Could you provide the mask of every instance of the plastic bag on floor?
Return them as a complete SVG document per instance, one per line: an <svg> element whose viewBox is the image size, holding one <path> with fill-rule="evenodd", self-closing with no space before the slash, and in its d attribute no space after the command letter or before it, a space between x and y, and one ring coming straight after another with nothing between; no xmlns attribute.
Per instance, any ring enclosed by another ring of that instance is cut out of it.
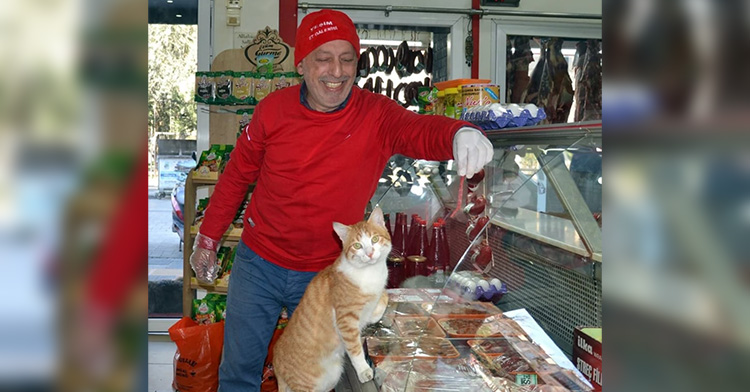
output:
<svg viewBox="0 0 750 392"><path fill-rule="evenodd" d="M174 341L177 347L174 360L173 390L184 392L215 392L218 388L218 376L223 346L224 321L210 324L199 324L188 317L184 317L168 329L170 337Z"/></svg>

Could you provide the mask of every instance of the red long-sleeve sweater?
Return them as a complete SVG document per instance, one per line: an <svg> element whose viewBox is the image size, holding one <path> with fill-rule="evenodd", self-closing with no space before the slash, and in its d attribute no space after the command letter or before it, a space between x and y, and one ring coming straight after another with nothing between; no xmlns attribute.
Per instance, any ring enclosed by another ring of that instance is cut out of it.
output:
<svg viewBox="0 0 750 392"><path fill-rule="evenodd" d="M430 160L452 160L452 139L458 129L472 124L439 116L419 115L404 109L387 97L355 87L344 109L329 113L310 110L300 103L300 84L272 93L257 105L252 120L239 137L226 168L212 194L200 231L209 238L219 239L229 226L246 194L249 183L257 182L244 218L243 241L260 256L275 264L297 271L319 271L334 261L340 253L341 245L332 227L333 221L351 225L363 219L365 207L376 189L378 180L389 158L395 154Z"/></svg>

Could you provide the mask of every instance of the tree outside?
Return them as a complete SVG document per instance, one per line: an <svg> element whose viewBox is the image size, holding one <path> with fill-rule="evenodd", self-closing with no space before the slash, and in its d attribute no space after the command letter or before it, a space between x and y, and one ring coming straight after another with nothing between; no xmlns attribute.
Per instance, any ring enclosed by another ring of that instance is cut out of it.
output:
<svg viewBox="0 0 750 392"><path fill-rule="evenodd" d="M197 71L197 25L148 24L149 39L148 50L148 106L149 176L150 182L156 178L156 140L160 138L173 139L196 139L197 121L196 104L193 97L195 72Z"/></svg>

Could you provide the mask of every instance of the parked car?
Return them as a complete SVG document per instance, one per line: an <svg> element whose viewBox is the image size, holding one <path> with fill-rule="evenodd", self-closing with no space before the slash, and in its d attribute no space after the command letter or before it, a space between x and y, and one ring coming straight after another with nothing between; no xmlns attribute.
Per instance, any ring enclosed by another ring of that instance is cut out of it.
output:
<svg viewBox="0 0 750 392"><path fill-rule="evenodd" d="M185 185L184 180L176 184L171 193L172 215L172 231L178 234L180 241L180 246L181 250L184 240L184 215Z"/></svg>
<svg viewBox="0 0 750 392"><path fill-rule="evenodd" d="M172 190L170 197L172 208L172 231L178 234L180 241L180 248L181 250L184 240L184 212L185 190L185 181L188 174L195 164L195 153L193 153L193 162L192 166L179 165L178 168L180 176L178 181Z"/></svg>

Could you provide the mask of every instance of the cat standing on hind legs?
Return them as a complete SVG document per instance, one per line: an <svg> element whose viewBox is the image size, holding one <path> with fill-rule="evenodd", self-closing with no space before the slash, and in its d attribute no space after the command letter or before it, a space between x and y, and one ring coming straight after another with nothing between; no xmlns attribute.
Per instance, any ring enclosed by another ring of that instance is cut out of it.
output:
<svg viewBox="0 0 750 392"><path fill-rule="evenodd" d="M273 364L280 392L328 392L338 383L343 371L343 356L348 355L360 382L365 383L373 378L373 371L365 360L360 333L365 326L379 321L386 309L388 298L385 288L388 274L386 260L391 248L391 241L384 223L382 210L378 206L367 220L348 226L334 222L333 227L343 244L342 252L333 264L316 275L310 283L282 335L274 346Z"/></svg>

